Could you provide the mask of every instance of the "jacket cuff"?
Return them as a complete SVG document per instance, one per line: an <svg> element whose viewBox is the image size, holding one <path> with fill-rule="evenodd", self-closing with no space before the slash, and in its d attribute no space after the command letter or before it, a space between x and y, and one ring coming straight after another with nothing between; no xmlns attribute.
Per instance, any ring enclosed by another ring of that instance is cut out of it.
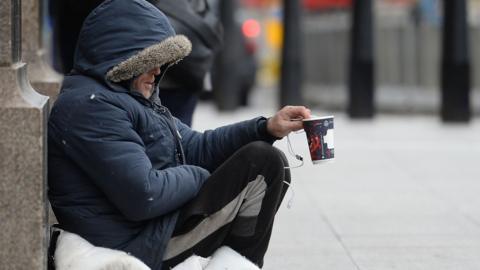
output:
<svg viewBox="0 0 480 270"><path fill-rule="evenodd" d="M258 131L262 139L263 140L271 144L272 144L277 140L281 140L281 138L279 138L270 134L267 129L267 123L268 119L264 117L260 117L257 121Z"/></svg>

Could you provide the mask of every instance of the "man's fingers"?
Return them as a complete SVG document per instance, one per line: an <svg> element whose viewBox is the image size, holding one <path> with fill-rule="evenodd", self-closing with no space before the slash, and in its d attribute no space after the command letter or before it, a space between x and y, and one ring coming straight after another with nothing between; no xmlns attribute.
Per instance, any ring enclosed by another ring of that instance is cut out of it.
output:
<svg viewBox="0 0 480 270"><path fill-rule="evenodd" d="M298 130L303 128L303 123L300 121L296 122L291 122L289 126L290 130Z"/></svg>
<svg viewBox="0 0 480 270"><path fill-rule="evenodd" d="M295 127L291 130L293 131L297 131L303 129L303 125L300 125Z"/></svg>
<svg viewBox="0 0 480 270"><path fill-rule="evenodd" d="M285 106L279 111L277 113L269 122L267 127L272 134L278 137L282 137L293 131L301 130L303 127L302 119L307 119L311 117L311 110L303 106Z"/></svg>
<svg viewBox="0 0 480 270"><path fill-rule="evenodd" d="M300 121L287 121L289 122L285 122L284 129L284 130L286 133L285 135L291 132L292 131L296 131L302 129L303 129L303 123Z"/></svg>
<svg viewBox="0 0 480 270"><path fill-rule="evenodd" d="M294 118L309 118L311 114L309 109L303 106L286 106L281 110L284 111L291 119Z"/></svg>

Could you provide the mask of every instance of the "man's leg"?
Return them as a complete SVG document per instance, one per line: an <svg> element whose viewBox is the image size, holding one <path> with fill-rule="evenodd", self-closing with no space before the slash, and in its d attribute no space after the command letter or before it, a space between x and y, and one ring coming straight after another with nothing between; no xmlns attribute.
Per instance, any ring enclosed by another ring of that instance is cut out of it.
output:
<svg viewBox="0 0 480 270"><path fill-rule="evenodd" d="M275 214L288 187L283 181L290 182L290 173L284 169L288 164L282 152L266 143L262 142L253 142L240 149L214 172L204 185L197 196L182 208L175 230L166 250L164 258L164 270L174 266L194 254L206 257L210 255L222 245L227 245L246 257L259 266L263 266L263 258L267 248L271 233Z"/></svg>

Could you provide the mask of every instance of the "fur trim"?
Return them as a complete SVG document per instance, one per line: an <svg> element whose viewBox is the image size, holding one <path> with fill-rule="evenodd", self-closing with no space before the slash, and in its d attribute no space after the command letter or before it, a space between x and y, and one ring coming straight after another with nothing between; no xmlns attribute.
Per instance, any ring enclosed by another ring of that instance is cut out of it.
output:
<svg viewBox="0 0 480 270"><path fill-rule="evenodd" d="M193 255L180 264L174 267L172 270L260 270L260 268L251 262L245 257L241 255L229 247L223 246L216 251L211 257L205 258Z"/></svg>
<svg viewBox="0 0 480 270"><path fill-rule="evenodd" d="M229 247L223 246L216 251L213 255L206 268L203 269L208 270L226 270L224 269L233 270L260 270L260 268L254 264L245 257L235 251Z"/></svg>
<svg viewBox="0 0 480 270"><path fill-rule="evenodd" d="M152 270L138 259L122 251L99 247L94 246L78 235L64 231L62 231L58 238L55 253L55 269L60 270L135 270Z"/></svg>
<svg viewBox="0 0 480 270"><path fill-rule="evenodd" d="M99 247L94 246L78 235L64 231L63 230L57 240L57 246L55 252L55 268L58 270L82 270L86 269L91 270L152 270L138 259L122 251ZM180 264L174 267L172 270L261 270L246 258L227 246L223 246L216 251L211 257L205 258L194 255L190 257Z"/></svg>
<svg viewBox="0 0 480 270"><path fill-rule="evenodd" d="M203 270L208 265L210 258L211 257L205 258L196 255L192 255L184 261L173 268L172 270Z"/></svg>
<svg viewBox="0 0 480 270"><path fill-rule="evenodd" d="M189 39L183 35L175 35L164 40L157 44L150 46L133 56L117 65L107 72L106 77L109 80L113 82L118 82L127 80L146 72L156 67L160 67L165 64L170 63L176 63L188 55L191 51L192 45Z"/></svg>

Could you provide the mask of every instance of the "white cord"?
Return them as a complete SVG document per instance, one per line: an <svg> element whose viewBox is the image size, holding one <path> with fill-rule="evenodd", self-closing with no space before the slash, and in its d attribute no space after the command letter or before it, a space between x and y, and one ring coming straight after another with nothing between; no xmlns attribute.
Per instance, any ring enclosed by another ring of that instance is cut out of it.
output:
<svg viewBox="0 0 480 270"><path fill-rule="evenodd" d="M287 135L287 139L288 151L291 155L295 157L295 159L299 160L301 163L295 166L292 166L284 167L284 169L292 169L302 167L304 164L303 157L297 154L293 151L293 148L290 141L289 135Z"/></svg>
<svg viewBox="0 0 480 270"><path fill-rule="evenodd" d="M301 162L299 165L293 166L284 167L284 169L293 169L301 167L304 165L304 161L302 159Z"/></svg>
<svg viewBox="0 0 480 270"><path fill-rule="evenodd" d="M298 168L304 165L303 157L295 153L293 150L289 136L288 134L287 137L288 152L298 160L301 162L299 165L294 166L284 167L284 169L291 169ZM293 204L293 200L295 196L295 193L292 184L284 180L283 183L287 184L288 185L290 190L291 190L291 194L290 199L289 199L287 204L287 208L290 209Z"/></svg>
<svg viewBox="0 0 480 270"><path fill-rule="evenodd" d="M293 203L293 201L295 194L292 184L284 180L283 183L287 184L288 185L290 190L291 190L291 194L290 198L287 203L287 208L290 209Z"/></svg>

